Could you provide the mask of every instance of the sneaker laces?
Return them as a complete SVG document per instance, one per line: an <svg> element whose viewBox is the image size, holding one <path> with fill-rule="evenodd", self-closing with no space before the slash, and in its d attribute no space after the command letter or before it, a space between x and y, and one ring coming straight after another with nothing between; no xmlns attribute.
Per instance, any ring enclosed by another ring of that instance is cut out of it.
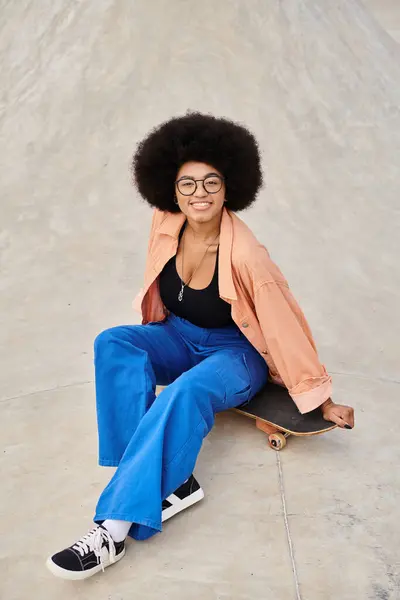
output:
<svg viewBox="0 0 400 600"><path fill-rule="evenodd" d="M98 564L101 564L102 570L104 572L104 567L102 554L101 550L106 542L108 545L108 551L110 564L114 563L116 559L116 554L114 541L108 531L104 528L99 526L93 529L74 544L72 548L78 551L82 557L83 557L90 552L94 553L97 559Z"/></svg>

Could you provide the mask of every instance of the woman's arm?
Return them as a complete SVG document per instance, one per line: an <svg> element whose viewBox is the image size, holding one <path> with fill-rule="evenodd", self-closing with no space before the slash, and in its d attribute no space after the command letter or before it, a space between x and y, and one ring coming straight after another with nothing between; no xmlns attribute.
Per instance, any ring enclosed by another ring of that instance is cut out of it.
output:
<svg viewBox="0 0 400 600"><path fill-rule="evenodd" d="M270 281L259 286L255 293L255 306L257 315L271 358L277 369L282 380L299 409L301 413L306 413L320 406L325 418L334 422L343 428L347 425L352 427L354 423L353 409L334 404L331 399L332 387L331 379L326 370L319 360L312 334L304 315L286 283Z"/></svg>

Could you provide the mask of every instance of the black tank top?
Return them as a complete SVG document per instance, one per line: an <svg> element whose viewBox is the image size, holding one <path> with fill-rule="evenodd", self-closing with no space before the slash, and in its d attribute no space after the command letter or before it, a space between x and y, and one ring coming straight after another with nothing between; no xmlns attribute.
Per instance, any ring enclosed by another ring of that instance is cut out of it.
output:
<svg viewBox="0 0 400 600"><path fill-rule="evenodd" d="M218 278L218 269L219 247L217 251L215 270L212 280L206 288L199 290L193 289L188 286L184 287L183 300L179 302L178 297L181 287L181 281L176 268L176 255L169 260L160 274L159 279L159 288L161 299L168 311L179 317L187 320L197 326L204 328L219 328L232 325L231 308L230 304L221 299L219 295ZM179 240L182 238L185 224L180 233Z"/></svg>

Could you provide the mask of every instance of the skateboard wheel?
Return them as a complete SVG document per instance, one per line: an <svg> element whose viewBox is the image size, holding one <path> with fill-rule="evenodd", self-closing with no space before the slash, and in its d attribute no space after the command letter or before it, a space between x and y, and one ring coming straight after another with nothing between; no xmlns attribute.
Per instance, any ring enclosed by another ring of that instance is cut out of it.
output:
<svg viewBox="0 0 400 600"><path fill-rule="evenodd" d="M286 440L285 436L281 433L273 433L275 434L270 434L268 439L269 441L269 446L276 451L279 451L283 449L286 445Z"/></svg>

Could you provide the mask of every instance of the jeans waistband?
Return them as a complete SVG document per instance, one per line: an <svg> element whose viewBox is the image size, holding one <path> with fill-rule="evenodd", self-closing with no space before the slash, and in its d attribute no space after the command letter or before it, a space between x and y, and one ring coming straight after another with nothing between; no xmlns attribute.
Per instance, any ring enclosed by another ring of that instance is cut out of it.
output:
<svg viewBox="0 0 400 600"><path fill-rule="evenodd" d="M240 340L245 340L246 338L235 324L219 328L202 328L182 318L170 313L167 319L168 322L173 326L187 339L196 344L211 346L222 341L224 338L227 342L235 339Z"/></svg>

